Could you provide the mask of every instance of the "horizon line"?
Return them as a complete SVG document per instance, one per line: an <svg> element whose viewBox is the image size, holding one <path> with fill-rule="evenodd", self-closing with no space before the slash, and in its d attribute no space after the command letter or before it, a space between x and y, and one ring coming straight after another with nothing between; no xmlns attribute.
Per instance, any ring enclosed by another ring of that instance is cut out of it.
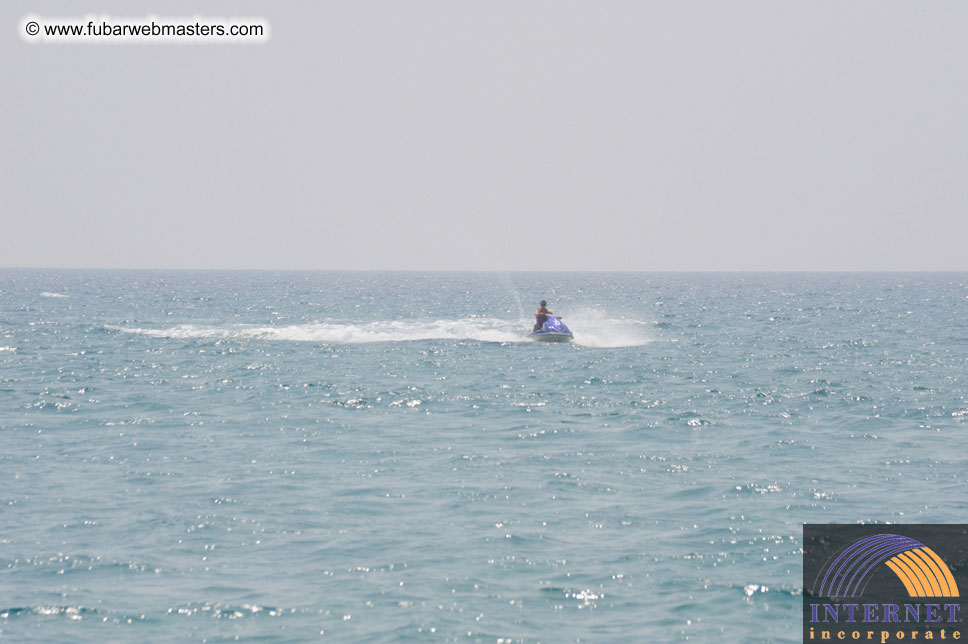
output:
<svg viewBox="0 0 968 644"><path fill-rule="evenodd" d="M68 267L20 266L0 266L0 271L100 271L183 272L281 272L304 273L321 272L362 273L542 273L650 273L654 274L663 273L716 274L724 273L739 274L774 274L778 273L791 274L867 274L876 273L887 274L910 273L968 273L968 269L775 269L559 269L553 270L531 269L509 269L485 268L471 269L409 268L236 268L158 267L109 267L87 266Z"/></svg>

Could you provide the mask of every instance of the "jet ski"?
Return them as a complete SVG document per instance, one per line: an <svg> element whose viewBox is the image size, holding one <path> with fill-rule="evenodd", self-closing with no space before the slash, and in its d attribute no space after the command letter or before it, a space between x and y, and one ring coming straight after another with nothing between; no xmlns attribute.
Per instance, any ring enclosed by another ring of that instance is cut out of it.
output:
<svg viewBox="0 0 968 644"><path fill-rule="evenodd" d="M569 328L559 318L552 316L548 316L540 329L529 334L528 338L536 341L549 342L568 342L573 340L573 335Z"/></svg>

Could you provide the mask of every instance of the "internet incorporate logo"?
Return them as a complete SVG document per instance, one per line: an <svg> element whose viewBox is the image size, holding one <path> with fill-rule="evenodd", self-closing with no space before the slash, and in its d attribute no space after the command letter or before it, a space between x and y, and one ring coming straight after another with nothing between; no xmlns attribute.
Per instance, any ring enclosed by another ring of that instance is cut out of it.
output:
<svg viewBox="0 0 968 644"><path fill-rule="evenodd" d="M839 641L913 642L961 639L963 629L959 587L968 583L968 525L892 525L887 533L882 526L824 524L804 525L804 642Z"/></svg>

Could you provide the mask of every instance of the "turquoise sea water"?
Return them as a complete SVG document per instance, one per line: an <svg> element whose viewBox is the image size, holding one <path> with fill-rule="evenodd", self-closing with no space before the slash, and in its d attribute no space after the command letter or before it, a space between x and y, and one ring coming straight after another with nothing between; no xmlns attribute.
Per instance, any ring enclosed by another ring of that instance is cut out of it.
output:
<svg viewBox="0 0 968 644"><path fill-rule="evenodd" d="M800 638L801 527L804 522L965 522L968 461L968 276L961 274L685 274L326 273L39 271L5 269L0 279L0 640L91 642L628 642L632 641L793 642ZM577 337L571 346L526 342L530 313L543 297Z"/></svg>

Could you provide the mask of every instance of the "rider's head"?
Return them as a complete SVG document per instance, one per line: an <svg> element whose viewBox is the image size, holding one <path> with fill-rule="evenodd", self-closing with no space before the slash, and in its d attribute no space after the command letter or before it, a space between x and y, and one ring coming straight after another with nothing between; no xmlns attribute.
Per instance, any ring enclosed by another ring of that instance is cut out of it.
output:
<svg viewBox="0 0 968 644"><path fill-rule="evenodd" d="M540 302L540 306L543 307L544 307L548 304L547 303L545 300L541 300Z"/></svg>

